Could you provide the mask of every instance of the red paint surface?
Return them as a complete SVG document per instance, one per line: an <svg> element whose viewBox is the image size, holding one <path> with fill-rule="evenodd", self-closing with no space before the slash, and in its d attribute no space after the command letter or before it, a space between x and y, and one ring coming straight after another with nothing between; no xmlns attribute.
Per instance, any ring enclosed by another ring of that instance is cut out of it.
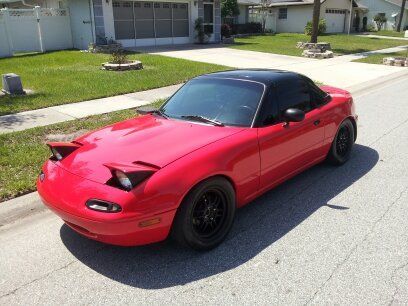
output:
<svg viewBox="0 0 408 306"><path fill-rule="evenodd" d="M329 103L306 114L305 120L285 126L281 123L263 128L220 127L175 120L169 120L151 115L142 116L112 125L90 133L76 140L81 146L61 161L47 161L44 165L45 181L37 181L38 191L46 205L57 214L74 230L90 238L112 244L125 245L140 245L164 240L168 236L175 213L186 194L198 183L212 176L221 175L227 178L233 185L236 192L237 207L241 207L264 192L309 167L323 160L326 156L339 125L346 118L356 118L351 97L346 91L326 86L321 88L331 93L333 100ZM105 164L127 166L141 161L144 166L152 167L156 170L153 175L129 192L105 184L111 177L111 172ZM118 213L106 213L90 210L84 205L88 199L100 199L119 204L123 210ZM138 227L139 222L160 216L161 222L145 228ZM320 125L314 125L315 120L320 120Z"/></svg>

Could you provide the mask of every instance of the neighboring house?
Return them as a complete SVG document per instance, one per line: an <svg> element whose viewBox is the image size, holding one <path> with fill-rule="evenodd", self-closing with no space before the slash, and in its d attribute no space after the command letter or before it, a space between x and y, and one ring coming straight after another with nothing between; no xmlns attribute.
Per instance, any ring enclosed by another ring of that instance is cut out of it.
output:
<svg viewBox="0 0 408 306"><path fill-rule="evenodd" d="M254 6L259 5L260 1L261 0L237 0L240 13L237 17L236 15L234 22L238 24L244 24L250 22L249 15L250 8Z"/></svg>
<svg viewBox="0 0 408 306"><path fill-rule="evenodd" d="M151 46L169 44L180 44L193 43L195 39L194 23L197 18L203 18L205 26L211 33L210 42L220 42L221 17L220 0L174 0L152 1L96 0L27 0L23 1L11 0L0 0L0 6L12 8L28 8L35 5L51 8L69 8L70 23L74 48L84 49L92 42L102 43L107 40L113 39L121 43L126 47Z"/></svg>
<svg viewBox="0 0 408 306"><path fill-rule="evenodd" d="M373 20L375 15L379 14L383 14L387 18L387 22L384 29L392 30L396 28L400 15L402 0L354 0L359 4L367 8L368 9L358 13L360 21L359 27L362 28L362 21L365 16L368 20L368 24L371 24L372 26L376 26ZM408 2L404 14L401 28L402 30L408 28Z"/></svg>
<svg viewBox="0 0 408 306"><path fill-rule="evenodd" d="M266 25L267 29L277 32L288 32L303 33L307 22L312 20L313 10L313 0L269 0L267 3L267 16ZM350 9L358 6L353 0L321 0L321 7L320 18L325 19L327 27L327 33L339 33L348 32L350 17ZM260 18L259 7L255 6L250 9L250 20L259 22L262 17Z"/></svg>

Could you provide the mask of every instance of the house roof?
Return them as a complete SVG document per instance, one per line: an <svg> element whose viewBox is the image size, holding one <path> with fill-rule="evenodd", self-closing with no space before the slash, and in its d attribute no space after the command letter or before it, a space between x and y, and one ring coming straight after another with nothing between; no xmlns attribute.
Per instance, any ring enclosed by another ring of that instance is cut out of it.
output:
<svg viewBox="0 0 408 306"><path fill-rule="evenodd" d="M277 6L289 6L306 5L311 5L315 2L312 0L271 0L270 4L269 5L270 7Z"/></svg>
<svg viewBox="0 0 408 306"><path fill-rule="evenodd" d="M260 4L260 0L238 0L239 5L240 4L249 5L256 5Z"/></svg>

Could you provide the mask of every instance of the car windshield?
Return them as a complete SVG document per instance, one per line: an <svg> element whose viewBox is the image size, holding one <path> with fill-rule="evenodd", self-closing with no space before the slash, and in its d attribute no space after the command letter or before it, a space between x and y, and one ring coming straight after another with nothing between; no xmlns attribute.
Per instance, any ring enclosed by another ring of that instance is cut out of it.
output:
<svg viewBox="0 0 408 306"><path fill-rule="evenodd" d="M185 120L198 121L216 125L251 126L255 114L261 99L264 89L264 85L256 82L240 80L213 78L201 78L194 79L185 84L177 93L170 98L164 106L160 109L163 114L171 118L175 118Z"/></svg>

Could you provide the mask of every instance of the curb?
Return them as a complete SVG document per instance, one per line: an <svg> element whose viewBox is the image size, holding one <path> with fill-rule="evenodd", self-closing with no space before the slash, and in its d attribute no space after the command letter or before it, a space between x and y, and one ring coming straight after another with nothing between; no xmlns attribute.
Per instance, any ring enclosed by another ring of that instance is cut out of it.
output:
<svg viewBox="0 0 408 306"><path fill-rule="evenodd" d="M373 88L379 87L379 85L383 86L387 85L393 81L404 76L408 76L408 69L404 70L406 71L399 71L391 74L384 77L378 78L374 80L361 83L360 84L351 86L346 88L346 90L347 90L354 95L359 95L363 93L363 91L366 91Z"/></svg>
<svg viewBox="0 0 408 306"><path fill-rule="evenodd" d="M43 205L37 192L33 192L4 202L0 202L0 228L5 225L12 223L17 220L27 217L31 215L45 211L47 209L45 205ZM354 95L358 95L363 93L363 92L373 88L379 88L379 85L384 86L399 78L404 76L408 76L408 69L405 71L400 71L387 76L386 77L377 79L372 81L364 82L364 83L346 88L349 91Z"/></svg>
<svg viewBox="0 0 408 306"><path fill-rule="evenodd" d="M33 214L42 212L42 211L46 210L46 206L43 205L37 192L33 192L28 194L0 203L0 228L5 225L12 223L16 220L24 218Z"/></svg>

